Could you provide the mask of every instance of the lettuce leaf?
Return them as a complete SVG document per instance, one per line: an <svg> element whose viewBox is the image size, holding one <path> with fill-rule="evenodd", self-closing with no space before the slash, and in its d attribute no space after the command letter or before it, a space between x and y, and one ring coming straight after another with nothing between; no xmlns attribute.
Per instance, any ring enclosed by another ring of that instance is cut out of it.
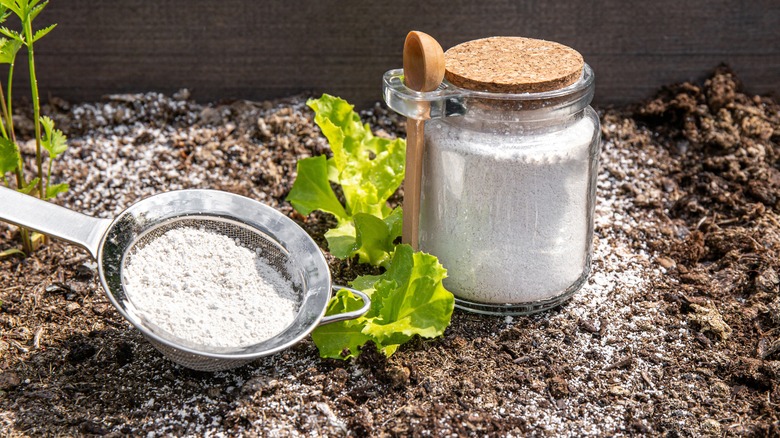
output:
<svg viewBox="0 0 780 438"><path fill-rule="evenodd" d="M299 160L296 166L298 175L291 190L288 195L287 199L299 213L306 215L315 210L319 210L333 214L339 222L347 221L348 217L346 212L330 186L327 175L328 171L326 156L317 156Z"/></svg>
<svg viewBox="0 0 780 438"><path fill-rule="evenodd" d="M396 208L386 217L382 219L372 215L364 213L359 213L354 216L354 220L356 232L356 252L361 263L369 263L376 266L386 266L394 249L394 241L401 234L402 218L402 208Z"/></svg>
<svg viewBox="0 0 780 438"><path fill-rule="evenodd" d="M319 327L312 332L312 337L322 357L344 359L359 355L359 347L370 340L388 356L395 352L399 346L417 336L432 338L442 335L449 324L454 305L454 296L442 286L442 281L446 276L446 271L434 256L420 252L415 253L409 245L399 245L395 249L390 267L383 275L358 277L351 286L361 289L369 295L372 301L369 311L362 318L334 323ZM342 295L340 291L331 301L326 314L330 315L360 308L359 299Z"/></svg>

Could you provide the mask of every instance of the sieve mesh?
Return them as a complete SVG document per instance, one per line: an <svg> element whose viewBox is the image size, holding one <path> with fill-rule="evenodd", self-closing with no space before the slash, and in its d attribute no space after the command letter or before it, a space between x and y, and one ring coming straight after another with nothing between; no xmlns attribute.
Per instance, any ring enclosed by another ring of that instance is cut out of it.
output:
<svg viewBox="0 0 780 438"><path fill-rule="evenodd" d="M285 276L285 278L296 283L290 271L289 255L283 247L270 237L257 230L229 219L200 216L195 218L191 217L178 218L161 223L147 230L136 238L127 251L123 259L122 270L132 258L134 253L171 230L179 228L193 228L218 233L231 239L241 246L249 249L262 258L272 267Z"/></svg>
<svg viewBox="0 0 780 438"><path fill-rule="evenodd" d="M244 365L253 361L255 359L233 359L213 358L191 353L184 350L161 343L150 337L146 336L151 345L171 361L188 368L200 371L213 372L230 369Z"/></svg>
<svg viewBox="0 0 780 438"><path fill-rule="evenodd" d="M296 275L295 266L288 253L276 240L256 229L226 218L197 215L199 216L180 217L161 222L139 234L128 247L122 259L122 272L132 259L135 253L167 232L178 228L192 228L220 234L229 238L239 245L252 251L283 276L292 284L298 300L299 306L305 295L304 282L300 281L300 274ZM186 367L203 371L218 371L242 365L251 361L244 359L223 359L203 356L162 343L145 334L152 345L171 360ZM174 334L168 333L146 320L141 320L147 330L167 339L173 343L186 347L203 349L204 347L189 345ZM126 296L131 297L125 289L123 281L123 289ZM219 352L216 348L212 352Z"/></svg>

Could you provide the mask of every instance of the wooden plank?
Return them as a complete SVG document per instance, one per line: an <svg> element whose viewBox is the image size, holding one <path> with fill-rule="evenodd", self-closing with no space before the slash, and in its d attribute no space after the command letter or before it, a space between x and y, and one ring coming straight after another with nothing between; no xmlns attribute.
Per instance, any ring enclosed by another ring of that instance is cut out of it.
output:
<svg viewBox="0 0 780 438"><path fill-rule="evenodd" d="M780 1L774 0L747 2L720 0L658 0L525 1L499 0L479 2L433 0L425 2L402 0L390 3L349 0L247 2L243 0L212 2L188 0L147 1L141 0L71 0L53 2L38 19L40 26L56 21L60 25L37 45L38 77L42 92L74 100L95 100L108 93L157 90L169 93L186 86L200 102L232 98L265 99L303 91L336 93L364 107L380 99L380 78L387 69L401 67L401 51L406 32L417 28L437 37L445 48L466 40L495 35L519 35L555 40L578 49L597 73L597 103L604 104L628 103L650 96L657 87L673 82L701 78L722 62L731 64L753 93L780 93ZM23 62L18 65L19 76L23 76Z"/></svg>

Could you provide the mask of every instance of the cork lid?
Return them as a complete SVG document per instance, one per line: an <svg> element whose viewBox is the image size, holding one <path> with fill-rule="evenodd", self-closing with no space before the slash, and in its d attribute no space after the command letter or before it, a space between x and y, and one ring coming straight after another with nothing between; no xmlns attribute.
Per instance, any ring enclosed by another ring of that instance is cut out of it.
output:
<svg viewBox="0 0 780 438"><path fill-rule="evenodd" d="M563 88L576 82L582 74L584 63L582 56L573 49L558 43L542 40L518 37L493 37L465 42L453 47L445 52L446 79L455 86L471 90L504 93L522 93L550 91Z"/></svg>

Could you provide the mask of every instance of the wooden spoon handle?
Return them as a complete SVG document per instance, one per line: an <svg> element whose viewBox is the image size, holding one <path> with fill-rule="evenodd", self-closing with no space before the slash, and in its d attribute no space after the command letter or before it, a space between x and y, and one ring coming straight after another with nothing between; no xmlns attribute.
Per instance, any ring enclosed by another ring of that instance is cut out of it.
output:
<svg viewBox="0 0 780 438"><path fill-rule="evenodd" d="M419 249L419 232L421 183L422 177L422 163L424 151L424 121L408 118L407 123L406 164L404 186L403 215L402 241L411 245L415 251Z"/></svg>
<svg viewBox="0 0 780 438"><path fill-rule="evenodd" d="M422 176L422 161L424 153L424 120L407 119L407 142L404 190L402 241L411 245L414 250L419 250L420 201ZM445 62L442 48L434 38L422 32L410 31L405 41L403 58L404 68L404 79L406 86L416 91L426 92L435 91L442 81L445 73ZM423 101L418 105L428 105Z"/></svg>

